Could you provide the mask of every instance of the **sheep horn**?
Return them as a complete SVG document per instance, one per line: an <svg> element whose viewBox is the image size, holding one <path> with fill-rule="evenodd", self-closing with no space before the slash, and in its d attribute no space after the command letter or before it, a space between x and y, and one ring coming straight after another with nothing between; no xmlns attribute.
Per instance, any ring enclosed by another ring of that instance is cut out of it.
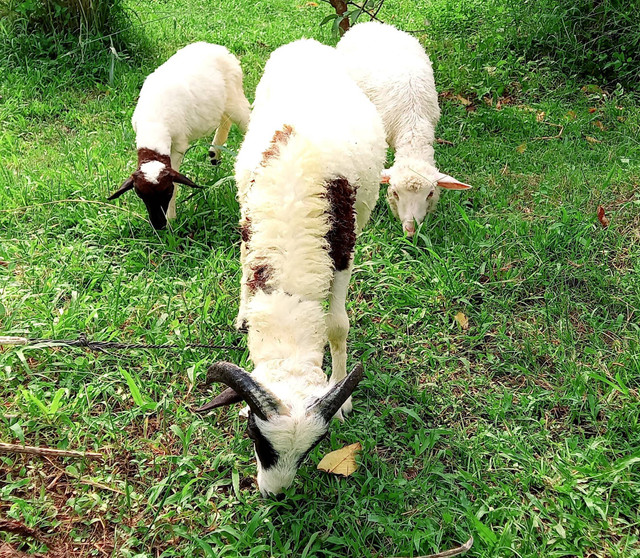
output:
<svg viewBox="0 0 640 558"><path fill-rule="evenodd" d="M127 191L130 190L134 187L134 181L133 176L130 176L122 185L117 191L107 198L109 200L113 200L119 197Z"/></svg>
<svg viewBox="0 0 640 558"><path fill-rule="evenodd" d="M204 413L212 409L225 406L228 406L242 401L242 397L232 388L227 388L210 402L193 410L197 413Z"/></svg>
<svg viewBox="0 0 640 558"><path fill-rule="evenodd" d="M198 189L202 189L203 187L196 184L190 179L184 175L172 169L171 174L173 181L185 185Z"/></svg>
<svg viewBox="0 0 640 558"><path fill-rule="evenodd" d="M308 409L308 413L316 413L323 417L326 422L329 422L342 405L352 393L358 384L364 378L364 369L361 363L358 363L347 377L340 381L328 392Z"/></svg>
<svg viewBox="0 0 640 558"><path fill-rule="evenodd" d="M221 382L233 389L240 398L246 402L254 414L263 420L268 420L273 414L282 414L283 405L277 397L258 383L251 375L241 368L229 362L220 361L212 365L208 370L206 381L206 386L214 382Z"/></svg>

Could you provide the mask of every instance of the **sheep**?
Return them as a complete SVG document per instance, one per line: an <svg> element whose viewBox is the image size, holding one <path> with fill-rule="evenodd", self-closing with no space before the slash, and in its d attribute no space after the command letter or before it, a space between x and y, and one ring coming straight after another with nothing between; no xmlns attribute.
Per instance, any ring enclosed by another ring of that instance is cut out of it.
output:
<svg viewBox="0 0 640 558"><path fill-rule="evenodd" d="M236 161L235 172L240 205L242 284L238 323L247 323L249 357L255 367L251 375L234 364L220 362L210 366L206 383L221 382L230 387L200 411L243 400L249 405L248 432L254 443L258 486L262 495L277 494L290 485L302 460L325 436L332 418L352 411L350 396L364 373L360 364L347 376L346 342L349 326L345 305L356 238L368 220L378 197L379 181L386 154L383 124L374 107L347 74L334 49L304 38L273 51L258 86L249 127ZM332 358L332 373L330 381L322 369L323 353L328 339ZM337 99L350 109L339 110Z"/></svg>
<svg viewBox="0 0 640 558"><path fill-rule="evenodd" d="M242 131L246 130L250 113L249 104L244 94L242 82L242 70L237 59L223 46L201 42L185 46L147 77L140 92L140 97L132 118L132 125L135 132L138 156L138 168L108 200L113 200L133 188L146 206L152 226L158 230L167 226L167 219L175 219L176 213L177 182L198 189L196 184L178 171L185 152L191 142L216 131L209 153L213 164L218 164L221 145L226 141L232 122L236 123Z"/></svg>
<svg viewBox="0 0 640 558"><path fill-rule="evenodd" d="M415 223L420 224L428 212L434 211L440 195L440 188L460 190L471 187L441 172L435 167L433 141L440 113L431 62L417 39L391 26L377 22L367 22L356 25L343 36L336 48L347 67L350 75L376 107L383 121L389 146L396 151L393 166L382 173L381 182L388 184L387 197L392 212L402 223L404 231L411 237L415 232Z"/></svg>

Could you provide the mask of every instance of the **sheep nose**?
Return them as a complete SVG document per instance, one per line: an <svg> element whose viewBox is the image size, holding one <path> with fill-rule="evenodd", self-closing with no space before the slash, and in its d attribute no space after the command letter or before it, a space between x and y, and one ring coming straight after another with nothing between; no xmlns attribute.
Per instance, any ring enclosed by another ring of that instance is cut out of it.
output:
<svg viewBox="0 0 640 558"><path fill-rule="evenodd" d="M415 225L413 221L413 219L411 222L407 222L403 223L403 227L405 232L406 232L408 237L412 237L414 235L415 231Z"/></svg>

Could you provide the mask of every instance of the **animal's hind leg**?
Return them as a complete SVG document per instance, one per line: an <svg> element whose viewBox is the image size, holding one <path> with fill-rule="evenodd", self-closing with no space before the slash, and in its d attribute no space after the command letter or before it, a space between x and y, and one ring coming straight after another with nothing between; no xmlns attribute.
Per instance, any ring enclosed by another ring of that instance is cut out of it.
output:
<svg viewBox="0 0 640 558"><path fill-rule="evenodd" d="M227 140L230 129L232 123L231 120L227 114L223 114L220 124L217 129L213 140L209 150L209 154L212 165L217 166L220 162L221 148Z"/></svg>

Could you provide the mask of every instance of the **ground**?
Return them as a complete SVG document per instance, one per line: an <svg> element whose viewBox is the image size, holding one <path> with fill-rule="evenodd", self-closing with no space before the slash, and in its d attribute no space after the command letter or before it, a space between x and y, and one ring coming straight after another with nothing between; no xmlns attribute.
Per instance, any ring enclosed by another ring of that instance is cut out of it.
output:
<svg viewBox="0 0 640 558"><path fill-rule="evenodd" d="M482 59L482 36L447 22L446 2L388 1L378 17L416 34L432 55L443 112L435 155L440 168L475 187L467 192L444 192L440 204L412 240L405 238L382 198L359 242L348 307L350 363L363 361L367 375L354 396L354 416L333 426L330 437L309 455L284 502L260 498L255 482L255 461L237 408L196 417L191 410L210 396L200 386L209 363L220 358L246 365L245 349L142 350L97 352L68 348L0 348L0 439L7 442L101 452L103 460L6 455L0 457L0 518L38 529L44 543L15 534L0 535L15 550L72 556L189 556L412 557L450 548L474 536L473 557L549 557L620 558L640 556L638 504L640 500L640 275L640 111L634 94L554 73L552 66L521 61L512 51ZM225 44L241 59L250 100L269 52L280 45L306 35L334 45L329 27L318 26L331 7L301 0L223 3L217 0L130 1L128 41L113 54L105 40L60 54L57 44L33 43L6 24L1 25L0 96L0 334L62 339L85 334L95 340L184 344L190 342L246 346L233 327L239 296L239 234L232 165L241 137L234 127L220 167L213 169L207 159L208 140L198 141L186 155L183 172L207 189L194 194L183 189L173 230L153 232L141 202L132 193L112 203L105 200L134 169L135 151L130 119L143 77L180 46L199 39ZM363 447L356 473L345 480L315 470L325 452L359 441ZM600 205L610 223L605 228L596 215Z"/></svg>

